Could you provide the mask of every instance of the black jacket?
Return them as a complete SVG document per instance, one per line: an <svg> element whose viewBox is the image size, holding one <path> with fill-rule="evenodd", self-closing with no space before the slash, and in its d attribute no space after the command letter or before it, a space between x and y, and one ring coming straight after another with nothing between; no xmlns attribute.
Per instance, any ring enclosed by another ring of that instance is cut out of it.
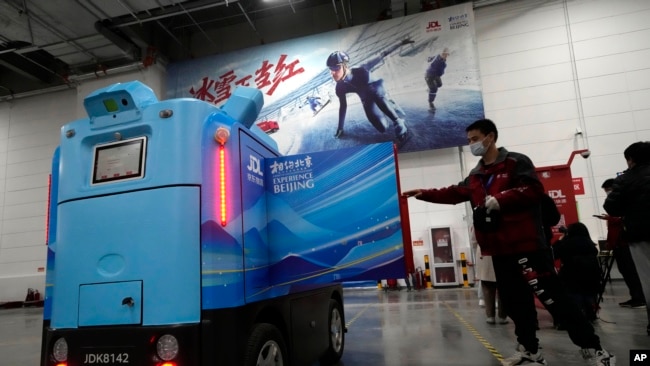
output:
<svg viewBox="0 0 650 366"><path fill-rule="evenodd" d="M561 213L560 213L554 200L546 194L542 196L541 206L542 218L542 222L547 243L550 245L553 238L553 234L552 227L557 225L561 218Z"/></svg>
<svg viewBox="0 0 650 366"><path fill-rule="evenodd" d="M598 250L589 237L573 236L570 235L557 241L553 247L554 257L560 260L562 265L559 271L559 276L571 293L578 293L588 295L592 295L596 294L600 291L601 277L600 265L597 258Z"/></svg>
<svg viewBox="0 0 650 366"><path fill-rule="evenodd" d="M643 241L650 241L650 165L637 165L627 170L615 179L611 192L607 197L604 204L604 208L609 215L619 217L623 217L624 231L624 236L627 241L632 243Z"/></svg>

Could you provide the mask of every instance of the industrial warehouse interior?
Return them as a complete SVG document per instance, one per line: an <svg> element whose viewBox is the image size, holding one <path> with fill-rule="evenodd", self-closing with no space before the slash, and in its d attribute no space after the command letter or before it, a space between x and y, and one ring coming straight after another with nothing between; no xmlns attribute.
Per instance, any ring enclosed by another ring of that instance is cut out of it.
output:
<svg viewBox="0 0 650 366"><path fill-rule="evenodd" d="M314 51L291 46L286 53L308 69L311 53L327 56L337 49L311 41L320 35L340 37L336 46L350 49L351 65L365 61L365 52L383 50L383 42L400 42L377 74L385 78L390 93L407 111L397 109L415 133L405 151L395 144L399 190L450 186L464 180L478 160L466 145L465 129L450 122L479 111L499 125L499 146L528 155L539 169L567 170L574 185L568 201L576 220L585 224L598 247L603 285L593 326L603 347L616 356L616 365L646 365L650 356L650 308L620 305L630 299L628 287L606 244L608 226L600 217L606 195L600 184L627 169L622 150L635 141L650 141L650 25L650 4L645 0L169 0L0 0L0 361L0 366L75 366L43 355L50 315L53 268L47 244L51 244L50 187L56 148L85 131L62 128L88 118L93 108L84 104L98 90L136 80L148 86L160 101L181 96L201 99L194 89L202 84L194 70L221 59L228 65L247 62L253 50L298 42L314 46ZM513 320L487 319L476 271L477 254L471 243L472 207L468 204L444 205L409 199L403 245L404 277L343 282L344 349L337 365L386 365L497 366L518 350ZM350 101L345 135L339 139L336 122L341 112L332 80L334 69L319 55L318 70L309 75L325 105L310 112L301 88L272 98L268 89L260 125L264 136L279 141L281 154L309 154L309 148L340 148L355 143L393 142L392 127L379 134L365 118L355 96ZM538 300L536 304L540 350L548 365L587 365L581 351ZM448 65L433 108L424 68L411 69L420 54L425 65L438 54L448 53ZM472 53L450 43L440 46L435 35L442 23L465 27L468 18L474 35L468 40ZM447 263L438 263L436 229L448 232ZM419 15L427 18L420 30L398 21ZM167 305L184 300L180 295L160 292ZM448 16L450 9L471 9L471 15ZM109 124L120 105L105 105ZM186 366L156 359L146 365ZM335 217L333 228L355 217ZM182 77L190 74L198 80L185 85ZM93 215L80 211L85 222L93 222ZM204 269L202 275L214 275L218 270ZM566 198L558 189L555 202ZM441 148L437 141L455 141ZM82 233L91 225L71 229ZM419 32L433 39L424 43ZM158 274L171 276L174 268ZM358 130L368 134L356 140ZM172 113L160 112L165 121ZM207 74L203 81L218 76Z"/></svg>

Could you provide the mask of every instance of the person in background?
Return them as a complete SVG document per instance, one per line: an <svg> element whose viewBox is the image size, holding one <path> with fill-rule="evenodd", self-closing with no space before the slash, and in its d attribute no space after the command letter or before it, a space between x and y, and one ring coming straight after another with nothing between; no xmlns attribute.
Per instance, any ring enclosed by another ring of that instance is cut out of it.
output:
<svg viewBox="0 0 650 366"><path fill-rule="evenodd" d="M641 282L628 245L623 236L624 232L623 219L620 217L616 217L605 214L596 216L607 221L607 249L613 252L614 259L628 289L630 297L629 300L619 303L619 306L637 309L646 307L646 301L644 296ZM601 187L607 195L612 191L614 180L615 179L611 178L604 181Z"/></svg>
<svg viewBox="0 0 650 366"><path fill-rule="evenodd" d="M580 347L583 358L593 365L610 366L615 364L615 356L603 348L591 324L569 296L561 283L549 256L541 218L541 202L544 190L531 160L525 155L497 147L498 131L496 126L490 119L481 119L469 125L466 129L468 143L472 154L480 157L479 162L464 180L457 184L438 189L414 189L403 192L403 196L436 203L453 204L469 201L474 209L474 226L477 240L484 255L492 255L497 284L506 313L514 323L518 343L515 354L502 360L503 366L522 365L547 365L540 351L536 331L537 313L535 309L533 293L537 295L541 302L554 318L566 325L571 341Z"/></svg>
<svg viewBox="0 0 650 366"><path fill-rule="evenodd" d="M473 227L470 230L471 238L470 238L472 247L476 254L475 273L476 277L480 282L481 293L483 297L486 316L486 322L489 324L496 324L496 317L498 309L498 322L501 324L508 324L507 314L503 305L497 306L497 298L499 298L498 303L503 304L503 302L500 298L500 294L497 290L497 283L491 256L482 255L480 247L476 240Z"/></svg>
<svg viewBox="0 0 650 366"><path fill-rule="evenodd" d="M605 211L610 215L616 217L622 217L625 230L624 237L628 243L633 260L640 278L646 279L641 282L645 299L650 298L650 262L650 142L645 141L633 143L624 150L624 156L627 163L628 169L614 180L611 191L607 196L604 205ZM648 317L647 334L650 335L650 308L646 307Z"/></svg>
<svg viewBox="0 0 650 366"><path fill-rule="evenodd" d="M447 65L447 58L449 55L449 50L445 47L442 52L434 57L428 59L429 65L425 73L425 78L428 88L428 101L429 107L432 112L436 110L434 102L436 98L438 89L443 86L441 77L444 73Z"/></svg>
<svg viewBox="0 0 650 366"><path fill-rule="evenodd" d="M597 318L597 298L601 285L601 274L597 246L592 240L587 227L582 222L577 222L568 226L566 232L553 246L554 257L561 262L559 277L565 285L570 295L588 319L594 322ZM564 328L560 322L558 329Z"/></svg>

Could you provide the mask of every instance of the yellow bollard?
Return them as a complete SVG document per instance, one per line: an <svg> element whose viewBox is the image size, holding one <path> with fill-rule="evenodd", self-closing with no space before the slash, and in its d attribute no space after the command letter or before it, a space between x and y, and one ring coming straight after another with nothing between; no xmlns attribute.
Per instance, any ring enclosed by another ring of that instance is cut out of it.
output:
<svg viewBox="0 0 650 366"><path fill-rule="evenodd" d="M468 276L467 271L467 264L466 257L464 252L461 252L460 255L461 261L461 265L463 280L463 287L465 288L469 288Z"/></svg>
<svg viewBox="0 0 650 366"><path fill-rule="evenodd" d="M432 288L431 279L431 273L429 263L429 256L427 255L424 256L425 268L425 274L426 288Z"/></svg>

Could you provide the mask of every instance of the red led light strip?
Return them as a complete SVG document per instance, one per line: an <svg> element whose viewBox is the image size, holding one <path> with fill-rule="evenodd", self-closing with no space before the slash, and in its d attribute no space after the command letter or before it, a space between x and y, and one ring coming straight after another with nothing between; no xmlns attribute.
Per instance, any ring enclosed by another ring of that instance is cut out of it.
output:
<svg viewBox="0 0 650 366"><path fill-rule="evenodd" d="M221 225L225 227L227 223L227 219L226 212L227 214L226 197L226 184L225 161L225 149L223 145L219 147L219 185L220 203L220 207Z"/></svg>
<svg viewBox="0 0 650 366"><path fill-rule="evenodd" d="M45 236L45 244L48 245L49 243L49 223L50 217L51 189L52 181L52 177L51 173L48 177L48 185L47 202L46 215Z"/></svg>

